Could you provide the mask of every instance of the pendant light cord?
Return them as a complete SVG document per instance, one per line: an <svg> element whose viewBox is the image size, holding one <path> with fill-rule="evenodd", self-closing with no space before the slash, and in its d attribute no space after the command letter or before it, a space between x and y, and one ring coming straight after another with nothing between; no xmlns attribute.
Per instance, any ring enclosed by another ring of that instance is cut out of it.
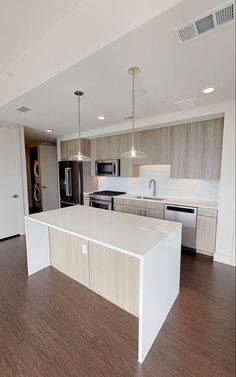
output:
<svg viewBox="0 0 236 377"><path fill-rule="evenodd" d="M77 107L78 115L78 137L79 149L78 147L79 151L79 155L81 152L81 144L80 129L80 95L78 95L78 109Z"/></svg>
<svg viewBox="0 0 236 377"><path fill-rule="evenodd" d="M134 149L134 116L135 106L134 91L134 72L132 75L132 149Z"/></svg>

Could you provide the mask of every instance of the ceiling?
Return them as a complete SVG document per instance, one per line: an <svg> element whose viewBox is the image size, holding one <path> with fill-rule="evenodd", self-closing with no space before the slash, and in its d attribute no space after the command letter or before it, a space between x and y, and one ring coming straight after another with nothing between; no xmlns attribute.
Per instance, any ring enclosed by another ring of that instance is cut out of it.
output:
<svg viewBox="0 0 236 377"><path fill-rule="evenodd" d="M47 32L69 12L78 4L80 0L44 0L40 1L36 0L1 0L0 23L0 43L1 49L0 72L7 68L8 64L17 58L23 51L27 49L38 39Z"/></svg>
<svg viewBox="0 0 236 377"><path fill-rule="evenodd" d="M52 129L54 132L51 138L76 132L77 115L76 98L73 94L74 90L79 89L85 93L81 100L81 125L84 130L98 132L99 128L114 126L126 122L123 118L129 116L131 111L131 80L126 70L133 65L141 67L141 72L136 80L136 88L145 90L147 94L136 98L136 119L142 119L157 115L175 112L182 109L176 102L188 99L194 99L191 106L203 106L229 101L235 98L234 86L235 78L234 23L230 24L193 41L182 44L177 39L175 28L222 4L220 0L183 0L181 3L155 18L77 64L13 101L0 108L0 119L25 125L37 131L37 136L46 129ZM207 95L202 94L202 88L212 85L216 87L215 93ZM18 106L28 106L31 110L26 113L20 114L14 109ZM107 118L100 122L96 117L103 113Z"/></svg>

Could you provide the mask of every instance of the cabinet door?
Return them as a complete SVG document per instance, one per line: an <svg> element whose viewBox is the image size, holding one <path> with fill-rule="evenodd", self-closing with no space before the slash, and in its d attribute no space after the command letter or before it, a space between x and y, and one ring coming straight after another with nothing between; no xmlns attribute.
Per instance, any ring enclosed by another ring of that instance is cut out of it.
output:
<svg viewBox="0 0 236 377"><path fill-rule="evenodd" d="M139 313L139 259L113 250L109 248L90 242L90 289L117 305L137 317Z"/></svg>
<svg viewBox="0 0 236 377"><path fill-rule="evenodd" d="M114 210L120 212L132 214L137 215L142 215L144 214L143 210L144 211L143 207L129 205L119 204L115 204L114 206Z"/></svg>
<svg viewBox="0 0 236 377"><path fill-rule="evenodd" d="M146 131L136 132L137 145L137 149L146 153L148 157L139 161L141 165L154 164L170 164L171 160L170 156L171 144L171 127L166 127L164 128L160 128Z"/></svg>
<svg viewBox="0 0 236 377"><path fill-rule="evenodd" d="M143 211L144 216L160 219L163 219L164 217L164 211L156 209L146 208L144 208L144 213Z"/></svg>
<svg viewBox="0 0 236 377"><path fill-rule="evenodd" d="M185 178L185 169L186 155L187 133L187 125L179 125L181 126L176 126L172 127L171 134L172 134L171 139L171 173L170 171L171 178Z"/></svg>
<svg viewBox="0 0 236 377"><path fill-rule="evenodd" d="M57 230L53 228L49 228L50 254L51 266L57 269L63 273L89 288L89 262L88 241L87 241L75 236L73 236L65 232ZM82 252L82 247L84 244L87 249L87 253L85 256Z"/></svg>
<svg viewBox="0 0 236 377"><path fill-rule="evenodd" d="M202 251L208 255L213 255L215 250L215 243L216 233L217 219L213 217L202 216L198 216L197 219L197 229L196 246L198 250Z"/></svg>
<svg viewBox="0 0 236 377"><path fill-rule="evenodd" d="M203 158L203 167L202 178L207 179L220 180L221 160L222 151L223 131L223 119L219 119L215 120L205 121L204 147Z"/></svg>
<svg viewBox="0 0 236 377"><path fill-rule="evenodd" d="M135 161L132 160L134 159L129 158L123 158L122 159L121 154L126 152L131 149L131 134L124 134L120 135L120 143L119 141L120 147L120 175L123 177L135 177L139 175L139 169L138 165L134 165L139 162Z"/></svg>
<svg viewBox="0 0 236 377"><path fill-rule="evenodd" d="M187 126L187 132L186 155L185 178L200 179L202 178L203 151L204 135L204 122L198 122L196 123L192 123Z"/></svg>

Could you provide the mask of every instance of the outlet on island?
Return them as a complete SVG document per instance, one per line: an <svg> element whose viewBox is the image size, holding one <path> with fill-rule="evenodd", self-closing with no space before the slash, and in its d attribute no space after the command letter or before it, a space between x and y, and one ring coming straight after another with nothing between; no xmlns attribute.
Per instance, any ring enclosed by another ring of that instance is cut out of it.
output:
<svg viewBox="0 0 236 377"><path fill-rule="evenodd" d="M82 253L83 255L87 255L88 253L88 246L86 244L82 244Z"/></svg>

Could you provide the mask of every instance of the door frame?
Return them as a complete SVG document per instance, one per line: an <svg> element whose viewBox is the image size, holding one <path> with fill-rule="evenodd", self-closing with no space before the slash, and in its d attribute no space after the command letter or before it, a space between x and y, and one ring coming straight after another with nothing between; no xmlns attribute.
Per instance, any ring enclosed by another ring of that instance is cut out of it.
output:
<svg viewBox="0 0 236 377"><path fill-rule="evenodd" d="M13 129L14 139L15 139L16 153L17 180L18 187L19 191L19 196L20 218L20 233L21 235L25 234L25 215L29 214L28 203L27 181L26 170L25 142L24 131L24 127L21 125L17 125L6 122L0 121L0 127Z"/></svg>

